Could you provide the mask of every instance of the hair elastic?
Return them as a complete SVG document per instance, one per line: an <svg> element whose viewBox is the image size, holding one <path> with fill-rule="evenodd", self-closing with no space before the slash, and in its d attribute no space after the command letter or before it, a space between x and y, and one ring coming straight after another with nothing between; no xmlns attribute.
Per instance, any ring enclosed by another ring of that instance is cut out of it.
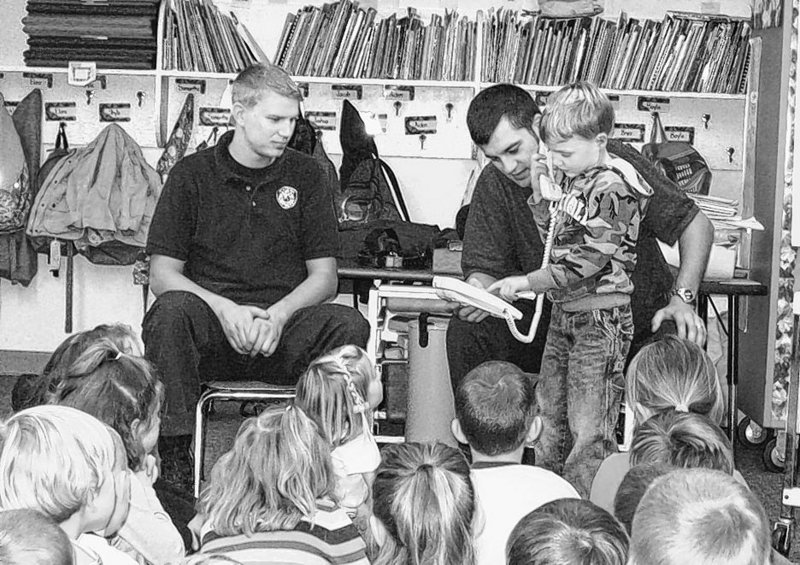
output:
<svg viewBox="0 0 800 565"><path fill-rule="evenodd" d="M365 412L368 408L367 404L358 391L351 376L347 370L344 370L343 372L346 383L354 402L353 412L357 414Z"/></svg>
<svg viewBox="0 0 800 565"><path fill-rule="evenodd" d="M123 352L122 351L118 351L115 357L114 356L114 360L121 360L119 359L123 356Z"/></svg>

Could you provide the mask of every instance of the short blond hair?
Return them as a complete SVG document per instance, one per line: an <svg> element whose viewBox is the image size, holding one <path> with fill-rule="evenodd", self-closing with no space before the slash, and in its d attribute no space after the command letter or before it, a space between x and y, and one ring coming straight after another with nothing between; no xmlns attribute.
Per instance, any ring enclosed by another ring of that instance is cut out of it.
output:
<svg viewBox="0 0 800 565"><path fill-rule="evenodd" d="M681 469L669 473L655 480L643 497L633 518L629 559L629 565L682 565L689 563L696 565L767 565L770 560L770 529L765 511L755 495L729 475L718 471L703 469Z"/></svg>
<svg viewBox="0 0 800 565"><path fill-rule="evenodd" d="M112 436L113 431L94 417L77 409L64 406L45 405L27 409L13 415L6 421L2 431L2 449L0 453L0 507L4 509L26 508L40 511L60 524L87 504L113 470L116 458L115 442Z"/></svg>
<svg viewBox="0 0 800 565"><path fill-rule="evenodd" d="M634 357L629 364L626 375L626 399L634 410L634 417L640 423L650 415L643 414L643 408L654 414L671 408L683 411L697 413L707 416L716 423L720 422L724 412L723 394L715 366L704 350L694 342L672 335L668 335L643 347Z"/></svg>
<svg viewBox="0 0 800 565"><path fill-rule="evenodd" d="M550 96L543 111L539 130L542 141L548 143L567 140L577 135L586 139L593 139L601 133L611 135L614 125L615 113L609 98L592 83L581 81L565 86Z"/></svg>
<svg viewBox="0 0 800 565"><path fill-rule="evenodd" d="M234 104L238 103L248 109L258 104L265 91L270 91L282 96L301 102L303 98L301 91L288 73L283 69L269 63L255 63L240 72L233 82L231 93L231 99Z"/></svg>

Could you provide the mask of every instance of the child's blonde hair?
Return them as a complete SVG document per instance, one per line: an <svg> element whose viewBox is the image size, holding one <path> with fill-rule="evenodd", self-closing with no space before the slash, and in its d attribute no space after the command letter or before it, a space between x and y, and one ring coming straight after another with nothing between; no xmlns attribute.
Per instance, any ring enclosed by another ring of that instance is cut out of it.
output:
<svg viewBox="0 0 800 565"><path fill-rule="evenodd" d="M628 536L618 521L606 511L587 500L575 499L558 499L547 503L529 513L517 523L507 541L506 552L508 565L625 565L628 551Z"/></svg>
<svg viewBox="0 0 800 565"><path fill-rule="evenodd" d="M723 392L714 365L703 349L693 342L670 334L645 346L632 359L627 370L626 383L626 397L628 404L633 407L635 418L640 424L654 413L673 408L680 411L698 413L706 416L716 423L720 423L724 410Z"/></svg>
<svg viewBox="0 0 800 565"><path fill-rule="evenodd" d="M373 487L373 512L389 533L372 563L379 565L405 565L409 563L434 563L438 565L470 565L475 562L472 534L472 522L475 509L474 489L470 477L470 468L464 456L459 450L444 444L405 443L386 446L382 452L383 461L378 468Z"/></svg>
<svg viewBox="0 0 800 565"><path fill-rule="evenodd" d="M2 449L0 453L0 507L7 509L27 508L40 511L60 523L65 521L88 503L93 495L110 475L115 465L115 444L112 430L91 415L73 408L62 406L37 406L14 414L5 423L2 430Z"/></svg>
<svg viewBox="0 0 800 565"><path fill-rule="evenodd" d="M370 377L374 372L365 353L356 346L344 346L327 353L312 362L297 383L296 394L296 403L316 422L325 438L332 447L337 447L355 438L364 431L362 413L370 422L370 408L367 402L367 391Z"/></svg>
<svg viewBox="0 0 800 565"><path fill-rule="evenodd" d="M585 139L593 139L600 134L610 135L613 130L615 118L614 110L609 98L592 83L581 81L563 87L548 98L547 104L543 110L539 129L541 139L545 144L567 140L577 135Z"/></svg>
<svg viewBox="0 0 800 565"><path fill-rule="evenodd" d="M313 421L298 407L291 404L287 407L279 406L268 407L259 416L247 419L241 426L235 438L233 447L218 460L211 473L210 482L199 497L198 510L216 534L224 536L294 528L302 518L313 520L317 500L331 496L334 491L334 480L329 447L322 437Z"/></svg>
<svg viewBox="0 0 800 565"><path fill-rule="evenodd" d="M146 455L140 440L132 428L133 421L139 420L146 429L153 425L162 407L164 396L163 386L154 369L144 358L126 353L114 342L109 339L101 338L93 343L64 371L52 380L47 398L49 403L70 406L91 414L114 429L122 437L130 469L140 470Z"/></svg>
<svg viewBox="0 0 800 565"><path fill-rule="evenodd" d="M770 560L770 529L764 509L753 493L729 475L718 471L703 469L681 469L669 473L655 480L643 497L633 518L629 564L634 565L683 565L689 563L700 565L766 565Z"/></svg>
<svg viewBox="0 0 800 565"><path fill-rule="evenodd" d="M734 464L733 451L729 441L720 427L706 417L699 414L680 412L670 410L651 417L636 429L630 451L630 462L632 466L647 463L665 463L676 467L689 468L708 468L722 471L730 475L734 473Z"/></svg>
<svg viewBox="0 0 800 565"><path fill-rule="evenodd" d="M34 510L28 509L0 510L0 562L4 565L73 565L72 545L67 535L52 518Z"/></svg>

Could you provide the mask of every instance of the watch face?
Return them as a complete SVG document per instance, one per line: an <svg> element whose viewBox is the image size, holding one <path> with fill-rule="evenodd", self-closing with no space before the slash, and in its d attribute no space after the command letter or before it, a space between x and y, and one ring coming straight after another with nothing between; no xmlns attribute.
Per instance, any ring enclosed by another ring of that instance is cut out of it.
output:
<svg viewBox="0 0 800 565"><path fill-rule="evenodd" d="M689 303L693 302L695 298L694 293L690 289L684 288L680 288L675 290L675 294L679 296L684 302Z"/></svg>

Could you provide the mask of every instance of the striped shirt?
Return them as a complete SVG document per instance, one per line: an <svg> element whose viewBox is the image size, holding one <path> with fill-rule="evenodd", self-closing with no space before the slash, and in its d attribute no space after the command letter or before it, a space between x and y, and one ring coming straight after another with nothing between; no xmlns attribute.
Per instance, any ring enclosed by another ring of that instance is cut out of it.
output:
<svg viewBox="0 0 800 565"><path fill-rule="evenodd" d="M202 541L201 553L223 555L232 558L244 565L297 564L309 565L338 564L369 565L365 550L365 544L351 520L343 510L326 501L318 501L313 523L305 518L300 521L294 529L257 532L249 536L244 534L222 537L212 531L204 535Z"/></svg>

